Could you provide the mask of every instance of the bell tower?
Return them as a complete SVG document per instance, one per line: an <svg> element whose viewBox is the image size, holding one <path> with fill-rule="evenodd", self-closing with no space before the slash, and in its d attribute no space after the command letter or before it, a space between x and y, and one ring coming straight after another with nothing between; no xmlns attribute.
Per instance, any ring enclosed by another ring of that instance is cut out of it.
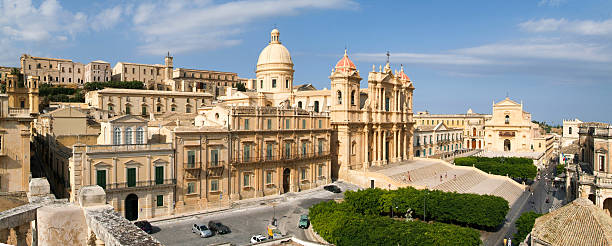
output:
<svg viewBox="0 0 612 246"><path fill-rule="evenodd" d="M359 121L360 99L360 82L362 79L359 74L359 72L354 64L349 58L347 54L347 50L345 50L344 56L338 61L330 76L331 84L331 105L332 121L341 122L352 122Z"/></svg>

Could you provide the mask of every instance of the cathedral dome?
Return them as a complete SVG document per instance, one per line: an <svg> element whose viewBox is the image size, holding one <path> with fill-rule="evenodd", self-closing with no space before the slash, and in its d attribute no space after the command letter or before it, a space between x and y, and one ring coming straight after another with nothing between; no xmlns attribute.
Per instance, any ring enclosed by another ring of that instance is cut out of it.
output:
<svg viewBox="0 0 612 246"><path fill-rule="evenodd" d="M269 44L262 50L258 58L257 67L268 64L289 64L293 67L293 64L290 53L286 47L279 42L279 38L280 32L276 29L271 30L271 40Z"/></svg>
<svg viewBox="0 0 612 246"><path fill-rule="evenodd" d="M345 50L344 56L338 61L335 67L336 72L337 71L340 71L347 72L356 70L356 67L352 61L348 58L347 51Z"/></svg>
<svg viewBox="0 0 612 246"><path fill-rule="evenodd" d="M404 73L403 64L401 68L401 69L398 75L399 78L406 81L410 81L410 78Z"/></svg>

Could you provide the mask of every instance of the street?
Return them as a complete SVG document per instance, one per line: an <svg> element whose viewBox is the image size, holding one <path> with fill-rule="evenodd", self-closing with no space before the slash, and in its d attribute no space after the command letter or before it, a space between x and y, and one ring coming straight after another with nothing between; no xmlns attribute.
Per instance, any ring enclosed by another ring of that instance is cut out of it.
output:
<svg viewBox="0 0 612 246"><path fill-rule="evenodd" d="M547 167L539 171L540 178L531 185L531 192L527 191L516 201L515 207L511 208L511 209L506 217L507 221L501 229L485 241L485 245L502 245L504 238L512 238L513 234L517 232L515 223L522 213L530 211L538 213L547 213L554 203L561 204L565 195L563 187L557 188L553 185L555 164L551 164Z"/></svg>
<svg viewBox="0 0 612 246"><path fill-rule="evenodd" d="M278 221L278 227L284 235L293 235L298 238L308 240L305 235L304 230L297 228L297 225L300 215L308 213L308 208L315 204L324 201L336 199L343 197L343 193L332 193L320 187L313 191L306 191L302 193L286 194L280 202L273 206L264 201L253 207L241 208L237 208L222 212L193 216L185 218L156 222L152 222L153 226L158 227L160 230L152 235L159 240L165 245L205 245L221 243L232 243L236 245L242 245L249 244L251 236L259 234L266 235L266 228L271 222L273 217L276 217ZM194 223L203 224L207 224L211 220L216 220L228 226L232 232L224 235L217 235L207 238L200 238L198 234L192 233L191 228ZM358 187L346 183L338 182L334 184L341 188L343 192L348 189L354 190Z"/></svg>

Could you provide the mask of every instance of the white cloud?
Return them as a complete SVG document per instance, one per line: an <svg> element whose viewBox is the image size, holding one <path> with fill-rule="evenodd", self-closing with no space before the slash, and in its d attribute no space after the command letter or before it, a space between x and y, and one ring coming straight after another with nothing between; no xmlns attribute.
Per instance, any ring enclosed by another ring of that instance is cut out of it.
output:
<svg viewBox="0 0 612 246"><path fill-rule="evenodd" d="M104 30L114 27L121 19L123 12L122 6L117 5L117 6L104 10L94 17L91 23L92 29L97 31Z"/></svg>
<svg viewBox="0 0 612 246"><path fill-rule="evenodd" d="M240 1L217 4L205 0L196 2L186 1L158 2L154 3L143 3L137 7L133 17L134 30L142 34L144 43L140 48L142 52L152 54L162 54L169 50L175 52L182 52L236 45L242 41L235 37L250 23L267 18L299 14L300 12L310 9L337 9L354 8L358 5L350 0L329 0L325 1L311 0L268 0Z"/></svg>
<svg viewBox="0 0 612 246"><path fill-rule="evenodd" d="M560 32L580 35L599 36L612 36L612 19L598 21L592 20L575 20L571 21L563 18L561 19L549 19L530 20L519 24L519 27L524 31L537 33L550 32Z"/></svg>
<svg viewBox="0 0 612 246"><path fill-rule="evenodd" d="M564 0L539 0L541 1L537 4L540 6L548 6L557 7L566 1Z"/></svg>

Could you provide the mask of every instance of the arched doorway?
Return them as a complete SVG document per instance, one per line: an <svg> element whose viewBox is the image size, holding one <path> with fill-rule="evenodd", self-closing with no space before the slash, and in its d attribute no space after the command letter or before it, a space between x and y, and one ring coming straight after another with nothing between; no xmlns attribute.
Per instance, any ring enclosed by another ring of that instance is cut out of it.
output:
<svg viewBox="0 0 612 246"><path fill-rule="evenodd" d="M504 151L511 151L511 143L509 139L505 139L504 142Z"/></svg>
<svg viewBox="0 0 612 246"><path fill-rule="evenodd" d="M477 135L476 132L476 128L473 128L473 131L472 136L476 136Z"/></svg>
<svg viewBox="0 0 612 246"><path fill-rule="evenodd" d="M134 194L130 194L126 197L125 202L125 218L131 221L137 220L138 218L138 196Z"/></svg>
<svg viewBox="0 0 612 246"><path fill-rule="evenodd" d="M283 193L289 192L290 188L290 170L289 168L285 168L283 172Z"/></svg>
<svg viewBox="0 0 612 246"><path fill-rule="evenodd" d="M472 145L471 143L472 146L471 147L472 149L476 149L476 140L474 139L472 139Z"/></svg>
<svg viewBox="0 0 612 246"><path fill-rule="evenodd" d="M606 213L608 213L608 215L612 216L612 198L608 198L604 200L603 204L603 208Z"/></svg>

